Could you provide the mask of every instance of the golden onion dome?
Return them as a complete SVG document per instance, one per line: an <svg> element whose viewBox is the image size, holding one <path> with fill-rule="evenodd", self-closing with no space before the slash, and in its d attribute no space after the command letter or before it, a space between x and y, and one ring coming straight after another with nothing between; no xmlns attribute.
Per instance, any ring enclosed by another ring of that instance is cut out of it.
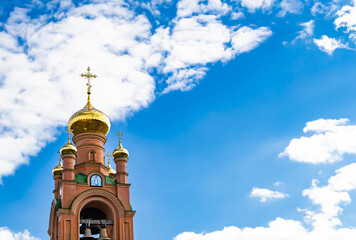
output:
<svg viewBox="0 0 356 240"><path fill-rule="evenodd" d="M70 136L68 136L68 142L60 149L60 153L61 155L66 154L72 154L76 155L77 153L77 149L70 141Z"/></svg>
<svg viewBox="0 0 356 240"><path fill-rule="evenodd" d="M102 112L94 108L90 102L89 98L88 101L84 108L80 110L73 114L69 120L68 125L70 132L74 135L85 132L89 132L93 131L103 133L101 134L107 135L109 131L111 126L109 118Z"/></svg>
<svg viewBox="0 0 356 240"><path fill-rule="evenodd" d="M62 173L63 167L62 162L60 157L60 161L59 164L55 167L54 168L52 171L53 176L57 175L61 175Z"/></svg>
<svg viewBox="0 0 356 240"><path fill-rule="evenodd" d="M110 158L108 162L109 173L108 171L109 177L115 178L116 176L116 171L115 170L111 168L110 162Z"/></svg>
<svg viewBox="0 0 356 240"><path fill-rule="evenodd" d="M120 141L119 147L114 150L113 155L114 159L117 158L128 158L129 154L128 150L123 147Z"/></svg>
<svg viewBox="0 0 356 240"><path fill-rule="evenodd" d="M109 131L111 126L109 118L102 112L94 108L90 101L91 89L91 79L98 76L90 73L90 67L87 68L87 73L83 73L79 76L87 78L87 88L88 86L87 92L88 98L87 103L84 108L80 110L73 114L69 120L68 125L69 131L74 135L85 132L99 132L105 135L107 135Z"/></svg>

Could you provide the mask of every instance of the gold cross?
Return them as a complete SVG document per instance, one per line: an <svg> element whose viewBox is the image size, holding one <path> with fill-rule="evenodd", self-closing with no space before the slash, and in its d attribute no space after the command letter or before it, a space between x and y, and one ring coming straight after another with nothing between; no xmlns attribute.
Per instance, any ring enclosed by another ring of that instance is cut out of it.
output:
<svg viewBox="0 0 356 240"><path fill-rule="evenodd" d="M108 167L112 167L110 165L110 157L114 156L109 153L108 152L105 156L109 157L108 158Z"/></svg>
<svg viewBox="0 0 356 240"><path fill-rule="evenodd" d="M68 137L68 143L70 140L70 134L71 134L69 130L70 129L65 129L66 133L67 131Z"/></svg>
<svg viewBox="0 0 356 240"><path fill-rule="evenodd" d="M88 81L86 85L88 86L87 92L88 96L88 98L91 93L91 87L92 87L90 83L90 81L92 78L96 78L98 76L94 74L94 75L90 73L90 67L87 68L87 73L83 73L79 76L87 78L87 82Z"/></svg>
<svg viewBox="0 0 356 240"><path fill-rule="evenodd" d="M117 133L115 134L119 136L119 144L121 144L121 136L125 135L120 132L122 131L120 131Z"/></svg>

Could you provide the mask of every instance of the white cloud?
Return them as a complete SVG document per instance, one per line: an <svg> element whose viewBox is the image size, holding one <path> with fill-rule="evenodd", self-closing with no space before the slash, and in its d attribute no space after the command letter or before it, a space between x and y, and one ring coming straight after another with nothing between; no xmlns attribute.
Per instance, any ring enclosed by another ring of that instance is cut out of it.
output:
<svg viewBox="0 0 356 240"><path fill-rule="evenodd" d="M278 181L273 184L275 186L279 186L283 184L283 182L280 182Z"/></svg>
<svg viewBox="0 0 356 240"><path fill-rule="evenodd" d="M298 40L304 40L310 38L314 33L315 23L314 25L314 20L312 20L305 22L300 24L298 24L304 28L302 30L298 32L298 36L291 42L294 43Z"/></svg>
<svg viewBox="0 0 356 240"><path fill-rule="evenodd" d="M260 202L266 202L267 200L276 199L281 199L285 198L289 196L288 194L282 193L277 191L273 191L268 189L258 188L254 187L251 192L249 197L253 197L260 198Z"/></svg>
<svg viewBox="0 0 356 240"><path fill-rule="evenodd" d="M348 5L344 6L338 11L336 13L337 18L335 19L334 23L337 29L342 27L346 28L347 33L348 32L352 32L356 31L356 1L354 0L353 2L353 6Z"/></svg>
<svg viewBox="0 0 356 240"><path fill-rule="evenodd" d="M233 58L239 54L250 51L258 46L273 34L267 27L261 27L254 29L244 26L235 30L224 25L216 16L210 15L198 15L187 18L180 18L176 20L175 26L171 29L161 29L158 31L159 37L155 41L156 46L163 46L167 56L163 61L163 73L171 75L167 80L168 86L164 91L164 93L174 90L180 90L184 91L189 90L196 85L199 80L205 76L207 69L204 65L221 61L225 62Z"/></svg>
<svg viewBox="0 0 356 240"><path fill-rule="evenodd" d="M336 217L342 212L342 208L339 205L342 203L347 204L351 202L350 196L347 192L339 191L335 191L332 187L328 186L320 187L317 186L317 181L314 180L312 184L311 188L303 190L303 196L308 196L312 203L316 205L322 206L320 212L308 211L307 212L306 220L311 222L315 228L331 228L338 225L341 225L341 221Z"/></svg>
<svg viewBox="0 0 356 240"><path fill-rule="evenodd" d="M323 3L319 1L314 2L314 4L310 10L312 15L320 14L325 15L326 19L327 18L333 17L338 10L344 5L344 1L343 3L342 0L334 0L332 1Z"/></svg>
<svg viewBox="0 0 356 240"><path fill-rule="evenodd" d="M347 48L347 46L342 43L341 40L338 40L334 38L329 38L328 36L324 35L320 38L322 39L313 39L314 43L318 46L321 51L325 52L330 55L337 49L340 48Z"/></svg>
<svg viewBox="0 0 356 240"><path fill-rule="evenodd" d="M303 227L302 222L291 220L287 220L282 218L278 218L273 221L269 222L268 227L263 227L249 228L251 227L240 228L232 226L230 227L226 227L222 230L209 233L202 233L184 232L175 237L174 240L236 240L234 239L243 240L255 240L259 239L268 240L335 240L354 240L356 233L356 229L349 228L329 229L315 229L311 231Z"/></svg>
<svg viewBox="0 0 356 240"><path fill-rule="evenodd" d="M298 138L291 141L289 145L281 155L286 155L292 160L310 163L334 162L342 159L343 154L348 153L356 153L356 126L348 124L349 120L345 118L341 119L321 119L307 123L305 128L303 129L304 133L313 132L312 136ZM305 210L306 215L305 220L308 223L312 223L314 229L331 229L342 224L339 216L342 212L341 204L347 205L352 201L348 192L356 189L356 163L352 163L337 170L335 175L329 178L327 186L318 186L318 180L314 179L310 188L303 190L303 196L308 196L314 205L320 205L320 210Z"/></svg>
<svg viewBox="0 0 356 240"><path fill-rule="evenodd" d="M337 191L348 191L356 189L356 163L352 163L352 164L347 165L337 170L336 171L337 174L331 177L328 181L328 185L333 189Z"/></svg>
<svg viewBox="0 0 356 240"><path fill-rule="evenodd" d="M270 9L275 1L276 0L240 0L242 6L247 8L250 12L254 12L259 9L266 10Z"/></svg>
<svg viewBox="0 0 356 240"><path fill-rule="evenodd" d="M269 223L267 227L261 227L249 228L251 227L240 228L232 226L226 227L222 230L209 233L202 233L184 232L175 237L174 240L231 240L235 239L244 240L260 239L269 240L337 240L351 240L355 238L356 232L356 228L341 228L342 223L339 218L343 210L340 206L341 204L348 205L351 201L348 191L356 189L356 162L336 170L336 175L330 177L327 185L321 187L317 186L318 180L313 180L311 187L303 191L303 195L308 197L315 206L311 208L297 211L305 212L304 222L296 220L292 220L284 219L279 217ZM258 195L263 196L272 195L273 191L264 189Z"/></svg>
<svg viewBox="0 0 356 240"><path fill-rule="evenodd" d="M280 4L280 6L281 10L279 11L278 16L283 17L287 14L289 13L294 14L301 14L303 10L304 6L304 4L299 0L283 0Z"/></svg>
<svg viewBox="0 0 356 240"><path fill-rule="evenodd" d="M225 3L222 3L221 0L209 0L202 2L204 1L196 0L180 0L177 4L177 17L189 17L193 15L194 14L206 14L223 15L229 11L230 9L229 5ZM206 2L206 4L203 3Z"/></svg>
<svg viewBox="0 0 356 240"><path fill-rule="evenodd" d="M197 68L177 69L173 74L167 81L169 85L168 87L164 89L163 93L167 93L174 90L188 91L189 90L196 86L198 80L202 79L205 75L207 70L207 68L201 68Z"/></svg>
<svg viewBox="0 0 356 240"><path fill-rule="evenodd" d="M260 27L256 29L253 29L249 27L241 27L236 31L232 33L232 45L233 53L235 54L239 54L250 51L258 46L268 38L272 35L272 31L268 28L264 27Z"/></svg>
<svg viewBox="0 0 356 240"><path fill-rule="evenodd" d="M230 17L231 17L232 20L236 20L245 18L245 16L243 12L239 11L240 12L232 12Z"/></svg>
<svg viewBox="0 0 356 240"><path fill-rule="evenodd" d="M158 8L161 6L165 6L168 5L172 3L172 0L154 0L142 2L140 1L134 1L130 0L131 2L131 3L139 5L139 4L144 8L148 9L152 14L157 16L161 13L160 12Z"/></svg>
<svg viewBox="0 0 356 240"><path fill-rule="evenodd" d="M23 232L15 233L11 231L11 230L6 227L0 227L0 239L3 240L39 240L39 238L32 237L28 230L26 230Z"/></svg>
<svg viewBox="0 0 356 240"><path fill-rule="evenodd" d="M310 21L299 24L304 28L303 31L300 32L300 36L304 38L308 36L309 36L313 35L314 31L314 26L315 28L314 21L315 20L310 20Z"/></svg>
<svg viewBox="0 0 356 240"><path fill-rule="evenodd" d="M155 94L158 84L164 93L174 90L190 90L206 73L208 64L232 59L237 54L252 50L268 38L272 34L268 28L251 28L243 27L236 29L223 24L219 17L229 11L228 6L219 0L209 0L207 4L199 3L197 10L183 13L178 10L178 16L167 25L152 29L152 25L145 15L138 15L122 1L99 1L74 8L69 2L60 5L67 10L31 18L27 15L28 9L16 8L4 24L5 30L0 32L0 99L0 144L8 146L9 150L0 152L0 178L14 173L17 167L28 162L30 156L34 156L50 141L54 140L58 127L64 127L69 116L85 104L86 85L79 75L88 65L100 77L93 81L92 99L94 106L108 114L112 120L122 119L136 111L148 106L155 98ZM156 79L150 74L154 68L162 76ZM115 102L111 98L106 96L115 96ZM161 82L161 77L166 80Z"/></svg>
<svg viewBox="0 0 356 240"><path fill-rule="evenodd" d="M173 31L170 37L170 43L171 43L167 58L165 60L165 66L164 71L169 72L192 65L201 64L205 64L211 62L215 62L221 59L231 58L226 51L227 47L226 44L230 42L230 31L228 27L223 24L213 16L201 15L200 15L189 18L183 18L178 20L172 31Z"/></svg>
<svg viewBox="0 0 356 240"><path fill-rule="evenodd" d="M281 157L286 156L295 161L315 164L322 163L333 162L342 160L343 154L349 153L356 154L356 126L348 124L348 119L321 119L310 122L308 122L303 130L304 134L311 131L312 135L307 137L294 138L280 155Z"/></svg>
<svg viewBox="0 0 356 240"><path fill-rule="evenodd" d="M356 177L355 173L356 169L356 163L353 163L336 170L336 175L329 178L327 186L317 187L318 181L314 179L310 188L303 191L303 195L309 197L313 204L320 205L320 210L317 212L309 210L305 212L307 213L306 220L311 222L314 228L332 228L339 225L342 225L341 221L339 217L343 210L340 205L342 204L347 205L351 203L351 199L348 192L356 189Z"/></svg>

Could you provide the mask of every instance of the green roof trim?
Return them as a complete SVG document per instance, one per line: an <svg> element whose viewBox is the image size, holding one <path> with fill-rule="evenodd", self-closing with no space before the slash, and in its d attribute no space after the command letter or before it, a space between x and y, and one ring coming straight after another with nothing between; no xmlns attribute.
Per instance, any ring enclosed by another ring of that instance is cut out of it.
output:
<svg viewBox="0 0 356 240"><path fill-rule="evenodd" d="M105 184L112 185L117 183L115 178L110 178L112 177L105 176Z"/></svg>
<svg viewBox="0 0 356 240"><path fill-rule="evenodd" d="M57 210L61 208L62 208L61 201L61 199L56 199L56 206Z"/></svg>
<svg viewBox="0 0 356 240"><path fill-rule="evenodd" d="M87 175L80 173L75 176L75 181L77 181L79 183L87 183L87 177L88 179Z"/></svg>
<svg viewBox="0 0 356 240"><path fill-rule="evenodd" d="M88 176L84 174L80 173L75 176L75 181L79 183L87 183L88 181ZM112 177L105 176L105 184L110 185L115 185L117 183L115 178L110 178Z"/></svg>
<svg viewBox="0 0 356 240"><path fill-rule="evenodd" d="M132 205L130 203L130 211L133 211Z"/></svg>

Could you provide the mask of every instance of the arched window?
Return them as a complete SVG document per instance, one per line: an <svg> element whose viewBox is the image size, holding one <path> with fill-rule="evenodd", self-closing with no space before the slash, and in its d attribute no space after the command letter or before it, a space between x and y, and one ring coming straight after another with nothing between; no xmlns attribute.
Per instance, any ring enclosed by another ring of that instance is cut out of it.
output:
<svg viewBox="0 0 356 240"><path fill-rule="evenodd" d="M95 161L95 151L94 150L90 150L88 154L90 155L88 157L89 161Z"/></svg>
<svg viewBox="0 0 356 240"><path fill-rule="evenodd" d="M101 187L102 185L102 179L100 175L95 174L91 176L90 181L90 186Z"/></svg>

